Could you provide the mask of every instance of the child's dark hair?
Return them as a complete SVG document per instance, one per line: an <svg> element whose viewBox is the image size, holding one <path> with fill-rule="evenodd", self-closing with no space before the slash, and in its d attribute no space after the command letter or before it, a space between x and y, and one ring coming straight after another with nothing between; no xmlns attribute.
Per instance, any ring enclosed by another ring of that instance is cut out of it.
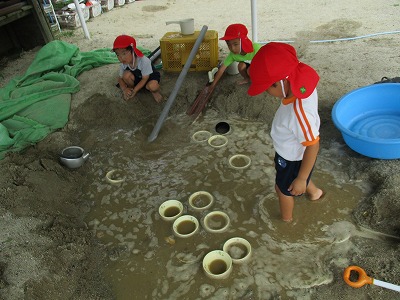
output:
<svg viewBox="0 0 400 300"><path fill-rule="evenodd" d="M130 44L129 46L124 49L128 51L135 57L137 57L137 56L132 46Z"/></svg>

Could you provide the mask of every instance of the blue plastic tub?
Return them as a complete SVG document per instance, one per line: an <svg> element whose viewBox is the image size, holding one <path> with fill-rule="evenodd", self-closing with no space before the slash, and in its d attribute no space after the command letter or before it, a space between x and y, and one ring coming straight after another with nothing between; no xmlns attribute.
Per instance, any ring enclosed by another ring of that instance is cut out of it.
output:
<svg viewBox="0 0 400 300"><path fill-rule="evenodd" d="M396 159L400 158L400 83L381 83L359 88L348 93L336 102L332 111L332 118L335 125L341 132L345 142L353 150L361 154L372 158L385 159Z"/></svg>

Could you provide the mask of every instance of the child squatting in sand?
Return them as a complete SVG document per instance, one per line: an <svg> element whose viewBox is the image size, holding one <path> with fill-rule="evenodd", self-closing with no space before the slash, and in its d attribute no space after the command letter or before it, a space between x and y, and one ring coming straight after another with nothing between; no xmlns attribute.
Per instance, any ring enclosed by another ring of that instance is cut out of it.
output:
<svg viewBox="0 0 400 300"><path fill-rule="evenodd" d="M164 99L160 92L160 87L159 83L161 77L159 72L154 67L150 59L144 55L141 51L137 49L135 40L133 37L126 35L120 35L115 39L112 50L116 53L118 59L121 63L119 72L118 85L121 89L123 93L123 98L127 100L134 98L137 93L144 87L151 92L156 102L160 103Z"/></svg>
<svg viewBox="0 0 400 300"><path fill-rule="evenodd" d="M254 56L261 47L261 45L257 43L254 43L247 37L248 31L245 25L241 24L232 24L227 27L224 36L219 40L225 40L230 51L230 52L223 62L223 63L219 68L210 87L212 91L224 73L227 68L234 62L239 62L238 67L239 72L242 76L243 80L239 81L238 84L244 84L249 82L250 78L248 74L248 70L250 66L251 61Z"/></svg>
<svg viewBox="0 0 400 300"><path fill-rule="evenodd" d="M271 128L271 135L275 151L275 166L276 172L275 189L279 199L281 214L283 221L289 222L293 220L294 197L306 193L310 200L318 200L324 196L324 192L312 182L311 176L319 150L319 135L320 119L318 113L318 97L316 87L320 78L314 69L298 60L295 49L290 45L283 43L272 42L262 46L253 59L249 74L252 81L248 91L249 95L254 96L265 91L271 95L281 99L281 103L274 117Z"/></svg>

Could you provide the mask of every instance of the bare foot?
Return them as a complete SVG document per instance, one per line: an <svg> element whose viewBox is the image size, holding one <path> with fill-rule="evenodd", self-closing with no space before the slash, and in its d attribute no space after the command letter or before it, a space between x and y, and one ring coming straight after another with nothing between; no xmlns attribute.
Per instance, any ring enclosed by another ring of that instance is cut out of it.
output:
<svg viewBox="0 0 400 300"><path fill-rule="evenodd" d="M292 223L293 222L293 218L292 218L285 220L286 219L282 219L283 222L288 223Z"/></svg>
<svg viewBox="0 0 400 300"><path fill-rule="evenodd" d="M152 93L152 94L154 98L157 103L161 103L164 99L164 97L158 92L154 93Z"/></svg>
<svg viewBox="0 0 400 300"><path fill-rule="evenodd" d="M312 195L310 193L309 198L312 201L316 201L322 199L325 195L326 194L323 190L319 189L318 189L316 193Z"/></svg>
<svg viewBox="0 0 400 300"><path fill-rule="evenodd" d="M248 79L244 79L242 80L237 82L238 85L241 85L249 83L249 80Z"/></svg>

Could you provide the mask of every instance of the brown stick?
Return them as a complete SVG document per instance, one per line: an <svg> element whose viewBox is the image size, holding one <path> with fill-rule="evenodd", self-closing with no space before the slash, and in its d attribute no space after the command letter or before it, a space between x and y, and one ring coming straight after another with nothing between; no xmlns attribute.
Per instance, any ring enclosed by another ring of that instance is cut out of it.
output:
<svg viewBox="0 0 400 300"><path fill-rule="evenodd" d="M205 92L203 97L200 98L192 114L194 116L195 120L202 111L203 111L209 100L214 89L208 89L208 87L207 87L202 91Z"/></svg>

